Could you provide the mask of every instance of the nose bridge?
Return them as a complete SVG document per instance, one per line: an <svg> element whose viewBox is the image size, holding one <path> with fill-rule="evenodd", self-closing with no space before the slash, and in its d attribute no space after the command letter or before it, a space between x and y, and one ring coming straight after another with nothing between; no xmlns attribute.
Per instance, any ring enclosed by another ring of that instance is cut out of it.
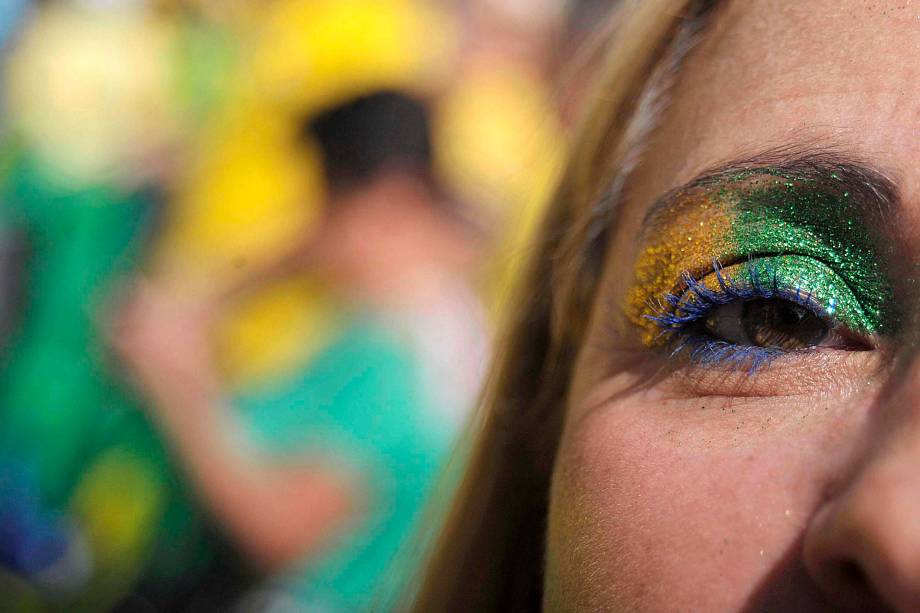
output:
<svg viewBox="0 0 920 613"><path fill-rule="evenodd" d="M913 456L920 453L920 345L917 351L910 351L910 355L902 355L900 359L901 364L888 384L887 389L881 396L874 409L874 414L871 420L871 441L866 459L868 465L880 464L890 467L910 461Z"/></svg>
<svg viewBox="0 0 920 613"><path fill-rule="evenodd" d="M904 419L894 420L880 433L880 440L875 441L847 489L840 498L843 512L853 524L849 529L858 531L855 537L872 539L891 556L905 555L907 559L916 560L917 571L920 572L920 411L912 410L902 415Z"/></svg>
<svg viewBox="0 0 920 613"><path fill-rule="evenodd" d="M871 420L872 438L865 460L865 470L878 473L900 472L903 467L913 464L914 474L920 477L920 471L916 470L920 465L920 355L915 354L890 384L887 393L883 394L874 409L875 414Z"/></svg>
<svg viewBox="0 0 920 613"><path fill-rule="evenodd" d="M920 355L916 355L892 383L888 394L884 394L875 408L876 413L871 421L871 438L848 489L843 495L844 500L849 499L857 520L870 522L861 528L881 538L893 540L887 546L912 550L911 557L915 559L920 572Z"/></svg>

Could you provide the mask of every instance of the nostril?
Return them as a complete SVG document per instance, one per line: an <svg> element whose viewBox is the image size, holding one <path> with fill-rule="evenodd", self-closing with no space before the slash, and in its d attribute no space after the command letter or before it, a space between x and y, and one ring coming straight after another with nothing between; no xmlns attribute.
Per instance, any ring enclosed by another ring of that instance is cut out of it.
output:
<svg viewBox="0 0 920 613"><path fill-rule="evenodd" d="M851 559L841 559L829 565L835 579L832 582L831 591L838 602L849 610L887 610L881 603L877 592L862 565Z"/></svg>
<svg viewBox="0 0 920 613"><path fill-rule="evenodd" d="M854 561L850 560L844 560L838 563L838 571L842 582L848 589L856 593L868 593L870 590L868 578L860 565Z"/></svg>

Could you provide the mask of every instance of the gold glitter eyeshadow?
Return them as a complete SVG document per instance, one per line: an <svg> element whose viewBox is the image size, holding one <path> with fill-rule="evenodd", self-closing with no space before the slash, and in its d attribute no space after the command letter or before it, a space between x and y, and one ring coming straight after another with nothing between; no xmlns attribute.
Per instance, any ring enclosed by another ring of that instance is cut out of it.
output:
<svg viewBox="0 0 920 613"><path fill-rule="evenodd" d="M642 332L642 341L651 346L661 334L660 326L644 316L656 314L666 294L679 292L682 274L686 272L699 276L707 268L711 270L713 259L722 259L734 251L734 245L730 242L731 216L723 202L698 190L677 195L675 202L656 219L646 234L647 244L638 257L633 287L628 296L627 314Z"/></svg>

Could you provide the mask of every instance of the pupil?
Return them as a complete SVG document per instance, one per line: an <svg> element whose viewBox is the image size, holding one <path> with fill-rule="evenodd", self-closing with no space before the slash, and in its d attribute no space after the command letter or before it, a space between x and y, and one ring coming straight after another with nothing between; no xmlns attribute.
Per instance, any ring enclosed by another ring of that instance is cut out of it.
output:
<svg viewBox="0 0 920 613"><path fill-rule="evenodd" d="M773 299L759 299L745 302L742 313L742 326L750 341L757 346L787 350L800 349L817 345L827 336L828 328L824 322L807 309L791 302Z"/></svg>

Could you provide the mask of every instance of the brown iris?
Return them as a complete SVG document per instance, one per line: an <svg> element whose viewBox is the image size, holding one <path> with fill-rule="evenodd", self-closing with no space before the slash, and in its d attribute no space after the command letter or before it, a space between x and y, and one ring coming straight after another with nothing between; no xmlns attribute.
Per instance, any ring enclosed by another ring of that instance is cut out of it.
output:
<svg viewBox="0 0 920 613"><path fill-rule="evenodd" d="M734 343L791 351L816 346L826 339L829 332L827 324L810 310L792 302L774 298L741 301L716 309L705 322L705 327L710 334Z"/></svg>

